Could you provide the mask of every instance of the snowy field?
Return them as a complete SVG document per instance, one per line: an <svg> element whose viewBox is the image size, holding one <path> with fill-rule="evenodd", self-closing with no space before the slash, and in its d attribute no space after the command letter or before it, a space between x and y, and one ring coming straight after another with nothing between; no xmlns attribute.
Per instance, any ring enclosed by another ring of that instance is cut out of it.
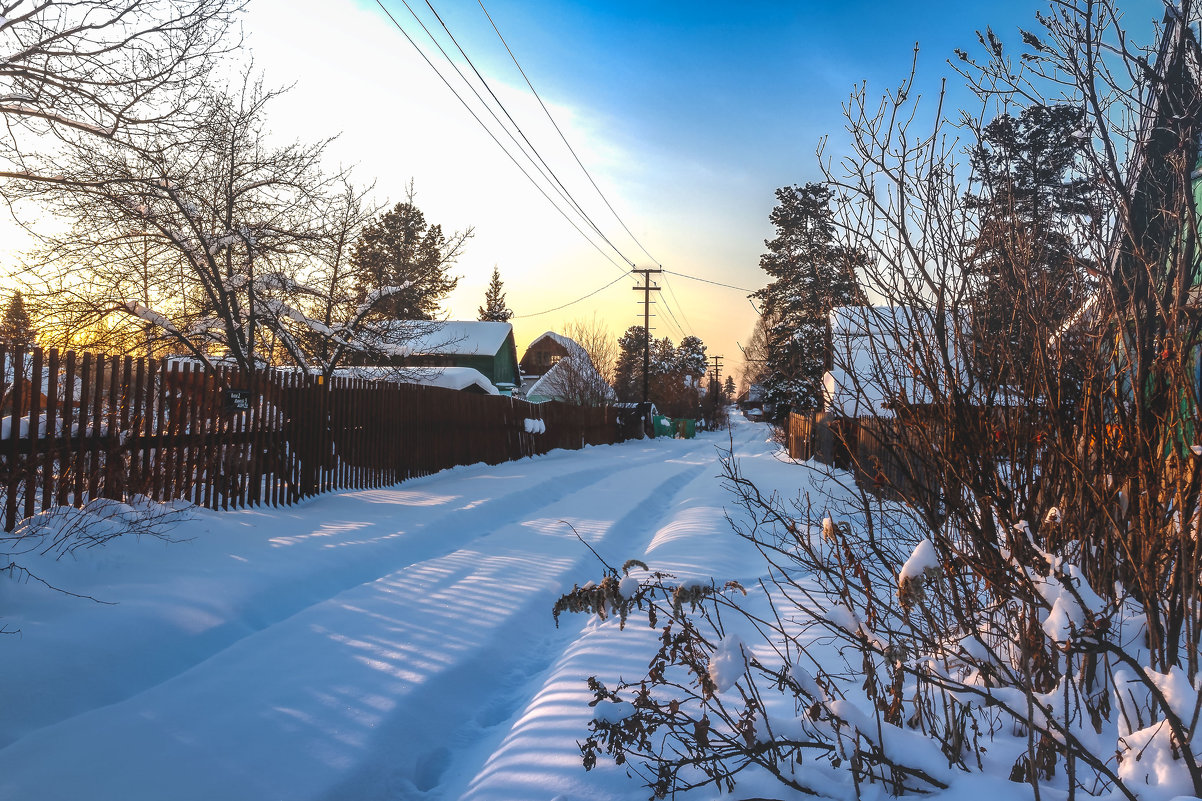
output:
<svg viewBox="0 0 1202 801"><path fill-rule="evenodd" d="M623 632L612 622L568 613L555 628L550 609L561 594L602 574L601 566L573 529L610 565L634 558L684 579L735 579L752 588L764 569L761 556L730 529L731 498L722 487L719 450L733 447L743 473L765 490L796 496L815 473L783 459L766 426L737 419L731 434L704 434L692 441L658 440L564 452L497 466L462 467L385 489L329 494L285 510L194 511L172 533L177 542L125 537L59 561L23 559L24 565L57 586L100 602L55 593L33 582L0 582L4 611L3 678L0 684L0 799L62 801L308 800L642 801L650 792L609 761L585 773L576 742L588 735L590 674L607 683L643 675L658 639L636 616ZM989 801L1033 798L1029 787L1008 782L1001 762L984 776L959 774L941 798ZM710 787L686 795L692 800L806 797L749 775L730 796ZM835 797L854 797L848 786L833 788ZM1049 789L1040 800L1066 797ZM865 797L884 797L877 785Z"/></svg>
<svg viewBox="0 0 1202 801"><path fill-rule="evenodd" d="M182 542L124 538L55 562L24 557L24 565L58 586L105 603L60 595L33 583L0 583L6 630L0 700L0 799L522 799L642 799L647 791L611 765L584 773L576 746L591 714L585 676L643 669L648 636L568 615L556 630L550 610L559 594L600 573L600 566L567 524L611 563L635 556L684 576L755 574L755 562L723 520L717 448L731 443L726 433L562 452L510 464L459 468L385 489L326 495L284 510L198 511L171 534ZM764 425L742 424L733 433L739 455L799 475L805 472L776 462Z"/></svg>

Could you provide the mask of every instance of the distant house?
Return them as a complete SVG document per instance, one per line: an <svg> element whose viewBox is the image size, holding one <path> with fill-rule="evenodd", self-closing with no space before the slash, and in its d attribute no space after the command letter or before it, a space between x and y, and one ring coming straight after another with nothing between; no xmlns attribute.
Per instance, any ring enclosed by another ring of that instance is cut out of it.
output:
<svg viewBox="0 0 1202 801"><path fill-rule="evenodd" d="M752 410L763 411L763 388L761 384L757 383L752 383L745 392L738 397L736 402L741 411L746 412Z"/></svg>
<svg viewBox="0 0 1202 801"><path fill-rule="evenodd" d="M387 323L388 338L402 345L391 349L393 353L373 359L359 360L368 366L439 368L472 368L504 394L509 394L519 383L518 359L511 324L501 322L455 321L436 322L401 320Z"/></svg>
<svg viewBox="0 0 1202 801"><path fill-rule="evenodd" d="M579 405L599 405L616 401L614 390L596 369L586 350L572 339L552 332L546 332L531 343L522 358L521 367L523 376L522 391L528 401L535 402L556 400Z"/></svg>

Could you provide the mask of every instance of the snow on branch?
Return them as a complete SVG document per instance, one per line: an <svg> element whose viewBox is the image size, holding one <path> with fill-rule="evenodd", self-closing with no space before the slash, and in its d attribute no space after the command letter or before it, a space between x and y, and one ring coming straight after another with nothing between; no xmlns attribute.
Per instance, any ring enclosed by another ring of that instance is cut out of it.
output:
<svg viewBox="0 0 1202 801"><path fill-rule="evenodd" d="M362 302L357 308L355 318L358 319L368 312L381 300L390 297L408 289L413 285L410 280L398 285L383 287L375 290L367 294Z"/></svg>
<svg viewBox="0 0 1202 801"><path fill-rule="evenodd" d="M183 335L176 326L164 316L143 305L134 301L128 301L121 305L123 309L128 313L161 328L170 333L179 336Z"/></svg>

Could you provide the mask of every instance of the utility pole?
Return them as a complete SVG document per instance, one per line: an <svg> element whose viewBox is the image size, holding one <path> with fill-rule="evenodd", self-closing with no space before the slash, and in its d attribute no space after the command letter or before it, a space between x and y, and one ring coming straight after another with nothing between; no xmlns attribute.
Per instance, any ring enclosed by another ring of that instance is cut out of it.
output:
<svg viewBox="0 0 1202 801"><path fill-rule="evenodd" d="M714 383L720 387L721 377L720 370L721 366L720 362L724 357L720 355L715 355L710 357L714 362L714 375L715 373Z"/></svg>
<svg viewBox="0 0 1202 801"><path fill-rule="evenodd" d="M649 309L651 304L650 295L651 291L660 291L660 287L652 285L650 275L662 273L662 269L656 268L647 268L639 269L632 269L633 273L643 275L643 286L637 286L632 289L644 292L644 337L643 382L643 404L647 403L649 399L649 364L650 342Z"/></svg>

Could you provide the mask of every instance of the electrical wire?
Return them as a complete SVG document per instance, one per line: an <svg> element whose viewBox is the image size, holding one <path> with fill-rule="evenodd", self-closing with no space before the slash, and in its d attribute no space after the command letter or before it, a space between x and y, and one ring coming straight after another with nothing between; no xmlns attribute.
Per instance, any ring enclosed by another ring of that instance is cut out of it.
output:
<svg viewBox="0 0 1202 801"><path fill-rule="evenodd" d="M464 99L443 74L434 64L387 8L381 0L376 0L377 4L393 24L446 86L477 123L527 179L564 219L606 259L626 275L626 267L616 262L610 254L606 252L573 221L568 215L547 193L543 188L517 160Z"/></svg>
<svg viewBox="0 0 1202 801"><path fill-rule="evenodd" d="M752 293L757 291L720 282L683 273L667 270L665 268L664 273L696 281L726 288L748 293Z"/></svg>
<svg viewBox="0 0 1202 801"><path fill-rule="evenodd" d="M513 127L534 156L545 170L544 177L550 176L548 180L553 181L558 187L559 193L569 204L609 247L615 251L622 260L627 262L632 267L636 266L604 233L600 228L584 210L581 205L563 183L555 172L546 161L536 147L530 141L520 126L509 112L504 103L500 100L492 89L489 83L476 67L471 58L460 44L430 0L424 0L426 5L437 20L460 53L464 58L473 72ZM417 18L407 0L401 0L411 12ZM504 128L504 124L494 115L494 119ZM477 97L483 104L483 100L477 92ZM426 34L430 35L428 29ZM419 18L418 23L422 24ZM459 73L462 79L462 73ZM518 144L515 139L515 144ZM466 78L464 78L466 84Z"/></svg>
<svg viewBox="0 0 1202 801"><path fill-rule="evenodd" d="M577 299L553 308L530 314L516 315L511 319L523 319L541 316L547 314L564 309L588 299L596 295L612 286L628 276L624 275L618 277L601 287Z"/></svg>
<svg viewBox="0 0 1202 801"><path fill-rule="evenodd" d="M661 304L667 313L676 330L682 337L687 335L684 330L668 302L666 297L661 294L660 298Z"/></svg>
<svg viewBox="0 0 1202 801"><path fill-rule="evenodd" d="M681 309L681 317L689 331L689 334L695 335L695 331L685 312L683 304L678 299L669 281L665 277L663 284L668 291L677 307Z"/></svg>
<svg viewBox="0 0 1202 801"><path fill-rule="evenodd" d="M479 5L528 86L551 123L565 145L608 209L637 246L658 266L663 267L642 244L622 219L606 197L569 142L535 88L491 16L481 0L477 0Z"/></svg>
<svg viewBox="0 0 1202 801"><path fill-rule="evenodd" d="M518 140L455 62L407 0L401 0L404 6L459 77L514 145L558 195L611 250L631 267L636 265L605 234L583 208L530 140L473 62L430 0L424 0L427 6L494 102L523 141ZM606 289L628 274L623 266L619 264L573 220L522 165L435 65L380 0L376 0L379 7L493 141L566 221L615 267L622 271L622 275L600 288L566 304L528 315L516 315L516 319L540 316L580 303ZM661 265L633 233L604 194L571 145L531 81L481 0L479 5L528 86L559 136L607 208L637 246L662 269ZM661 299L669 319L681 336L686 336L686 328L693 329L671 284L665 279L664 284L685 320L683 326L665 297ZM668 274L746 292L750 290L677 272L662 270Z"/></svg>

